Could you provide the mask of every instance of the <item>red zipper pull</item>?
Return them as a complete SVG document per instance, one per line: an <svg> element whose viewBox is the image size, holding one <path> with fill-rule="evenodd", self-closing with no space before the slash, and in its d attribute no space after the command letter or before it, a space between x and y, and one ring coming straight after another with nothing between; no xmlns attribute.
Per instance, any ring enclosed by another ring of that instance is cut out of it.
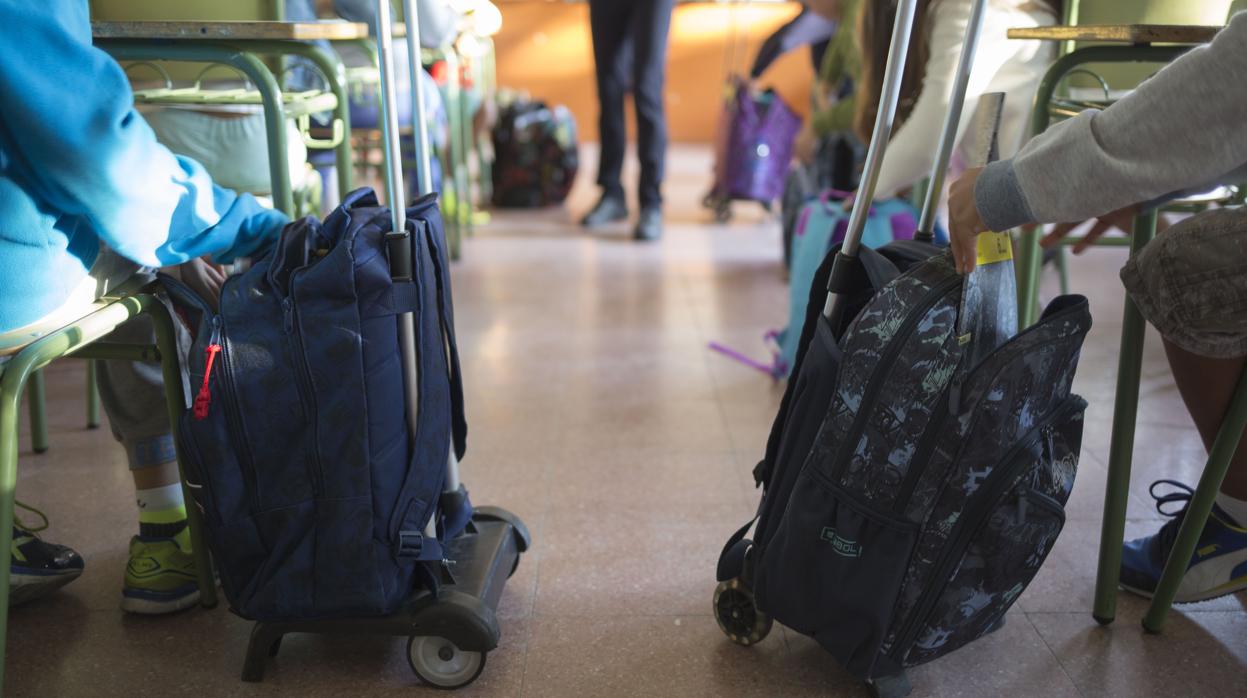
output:
<svg viewBox="0 0 1247 698"><path fill-rule="evenodd" d="M211 398L209 386L210 378L216 356L223 350L219 340L219 332L215 327L209 345L205 349L205 373L200 389L194 400L193 407L193 415L196 420L204 420L208 415Z"/></svg>

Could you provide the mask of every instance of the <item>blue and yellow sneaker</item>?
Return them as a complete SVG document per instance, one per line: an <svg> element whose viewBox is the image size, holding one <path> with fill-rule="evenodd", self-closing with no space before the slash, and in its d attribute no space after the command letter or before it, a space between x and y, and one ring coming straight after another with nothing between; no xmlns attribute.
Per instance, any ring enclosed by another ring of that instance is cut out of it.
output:
<svg viewBox="0 0 1247 698"><path fill-rule="evenodd" d="M9 605L15 606L44 596L68 584L80 576L84 569L84 561L78 553L65 546L49 543L38 538L33 531L14 525L11 549Z"/></svg>
<svg viewBox="0 0 1247 698"><path fill-rule="evenodd" d="M1175 598L1175 603L1191 603L1227 595L1247 588L1247 530L1214 505ZM1149 489L1159 512L1172 518L1154 535L1124 543L1120 577L1120 584L1124 589L1149 598L1153 595L1194 491L1185 484L1170 480L1157 480ZM1178 490L1159 496L1156 491L1159 485L1167 485ZM1166 511L1166 505L1180 503L1180 509Z"/></svg>
<svg viewBox="0 0 1247 698"><path fill-rule="evenodd" d="M196 568L190 545L189 532L182 521L179 531L167 536L139 535L131 539L121 606L124 611L139 614L152 615L172 613L193 606L199 601L200 593L197 582Z"/></svg>

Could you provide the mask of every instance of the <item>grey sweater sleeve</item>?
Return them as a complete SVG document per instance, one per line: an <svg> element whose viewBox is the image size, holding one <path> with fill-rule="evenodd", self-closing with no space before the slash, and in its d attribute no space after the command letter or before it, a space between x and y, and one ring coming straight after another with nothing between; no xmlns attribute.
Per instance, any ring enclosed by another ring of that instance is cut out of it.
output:
<svg viewBox="0 0 1247 698"><path fill-rule="evenodd" d="M1208 46L1196 48L1167 66L1126 97L1102 111L1091 109L1051 128L1030 141L1014 158L987 166L975 186L976 207L985 224L993 230L1004 230L1021 224L1080 221L1136 203L1156 200L1175 191L1215 183L1247 162L1247 79L1247 12L1237 14Z"/></svg>

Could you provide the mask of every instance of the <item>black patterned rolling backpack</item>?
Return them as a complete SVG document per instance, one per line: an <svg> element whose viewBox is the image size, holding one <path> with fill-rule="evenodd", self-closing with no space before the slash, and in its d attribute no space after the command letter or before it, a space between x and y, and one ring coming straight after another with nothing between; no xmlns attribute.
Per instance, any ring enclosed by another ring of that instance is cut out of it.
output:
<svg viewBox="0 0 1247 698"><path fill-rule="evenodd" d="M935 168L934 183L915 241L898 242L873 251L858 244L895 107L897 45L902 65L914 0L902 1L866 172L844 245L830 254L815 279L796 363L755 479L764 489L752 540L745 538L753 521L731 537L720 556L713 607L720 626L733 641L749 646L766 636L773 619L815 639L851 674L867 680L877 695L905 695L910 689L903 669L938 658L994 630L1039 569L1061 532L1080 450L1085 402L1070 391L1080 351L1091 321L1086 298L1065 295L1053 301L1036 324L1018 333L1009 235L989 233L979 237L979 268L965 276L956 273L950 253L932 245L933 214L964 94L963 80ZM998 125L1002 96L996 94L981 119L992 135ZM963 51L963 67L973 63Z"/></svg>

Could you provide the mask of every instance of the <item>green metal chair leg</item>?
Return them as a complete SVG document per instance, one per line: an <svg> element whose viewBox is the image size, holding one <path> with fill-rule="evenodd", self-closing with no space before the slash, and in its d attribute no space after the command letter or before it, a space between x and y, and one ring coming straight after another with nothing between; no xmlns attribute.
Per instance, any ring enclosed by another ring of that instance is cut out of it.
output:
<svg viewBox="0 0 1247 698"><path fill-rule="evenodd" d="M186 404L182 375L178 360L177 341L173 322L164 305L154 298L147 309L154 322L157 345L161 359L162 375L165 388L166 406L170 427L175 433ZM202 516L188 487L184 465L186 461L182 449L180 439L174 438L175 447L184 498L188 505L186 509L200 592L200 604L207 609L217 606L216 582L210 553L204 534Z"/></svg>
<svg viewBox="0 0 1247 698"><path fill-rule="evenodd" d="M1107 624L1114 620L1128 498L1145 330L1145 322L1135 303L1127 296L1124 305L1119 364L1112 427L1093 615L1098 623ZM1131 253L1139 250L1151 240L1155 233L1156 217L1155 212L1135 218Z"/></svg>
<svg viewBox="0 0 1247 698"><path fill-rule="evenodd" d="M87 427L90 429L98 428L100 424L100 398L97 380L97 375L99 364L94 359L87 361L87 376L86 380L87 394Z"/></svg>
<svg viewBox="0 0 1247 698"><path fill-rule="evenodd" d="M1057 246L1055 252L1055 263L1058 271L1060 288L1060 293L1065 294L1070 293L1069 265L1068 267L1069 254L1063 246Z"/></svg>
<svg viewBox="0 0 1247 698"><path fill-rule="evenodd" d="M29 415L32 446L35 453L42 453L47 451L49 447L46 420L46 395L44 375L42 370L33 373L28 382Z"/></svg>
<svg viewBox="0 0 1247 698"><path fill-rule="evenodd" d="M1204 527L1209 517L1215 498L1238 448L1243 431L1247 424L1247 370L1238 379L1236 391L1211 449L1208 461L1186 512L1148 610L1142 621L1145 630L1154 634L1161 631Z"/></svg>
<svg viewBox="0 0 1247 698"><path fill-rule="evenodd" d="M0 522L4 522L0 527L0 550L9 551L11 547L17 461L18 457L18 413L25 377L7 372L0 379ZM10 566L5 564L0 572L0 687L3 687L4 664L7 636L8 603L10 584Z"/></svg>
<svg viewBox="0 0 1247 698"><path fill-rule="evenodd" d="M1018 239L1018 263L1016 267L1019 316L1019 329L1025 329L1034 323L1037 318L1038 287L1042 260L1042 251L1039 246L1040 230L1039 226L1029 226L1021 230Z"/></svg>

